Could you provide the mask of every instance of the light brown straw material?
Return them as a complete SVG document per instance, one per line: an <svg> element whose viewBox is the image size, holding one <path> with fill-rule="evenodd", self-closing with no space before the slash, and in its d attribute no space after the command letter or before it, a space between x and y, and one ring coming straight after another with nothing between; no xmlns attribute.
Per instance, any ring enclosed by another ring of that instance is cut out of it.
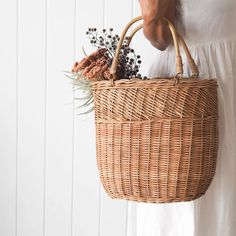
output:
<svg viewBox="0 0 236 236"><path fill-rule="evenodd" d="M116 59L111 69L112 76L110 81L101 81L93 82L93 92L95 105L97 162L101 181L105 190L111 198L125 199L144 202L163 203L193 200L203 195L208 188L215 174L218 144L217 80L213 79L197 79L198 71L195 63L192 59L190 54L185 50L194 77L188 78L182 78L182 62L179 50L177 35L173 26L169 23L173 35L177 54L176 67L178 76L171 78L155 78L143 80L137 78L116 80L116 70L119 57L120 47L117 48ZM130 25L142 18L138 16L128 24L121 37L121 43ZM181 43L184 48L185 43Z"/></svg>

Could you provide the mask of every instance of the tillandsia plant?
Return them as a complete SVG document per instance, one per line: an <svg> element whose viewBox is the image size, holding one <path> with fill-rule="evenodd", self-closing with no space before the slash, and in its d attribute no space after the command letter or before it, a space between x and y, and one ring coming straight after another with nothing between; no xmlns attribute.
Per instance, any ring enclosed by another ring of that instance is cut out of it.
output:
<svg viewBox="0 0 236 236"><path fill-rule="evenodd" d="M89 28L86 33L92 45L98 49L95 52L88 56L87 56L79 62L75 62L71 71L72 72L66 72L67 77L71 78L76 89L81 90L85 93L85 96L81 98L75 98L78 100L85 100L79 107L91 106L87 111L81 114L87 113L93 110L93 100L91 86L91 81L109 80L110 76L110 72L109 70L112 64L115 54L120 37L116 34L113 33L113 27L108 30L104 29L99 33L96 28ZM119 56L119 62L117 68L117 79L122 79L124 78L129 79L134 77L137 78L144 79L147 77L142 77L139 71L141 63L141 59L140 55L136 55L135 51L129 47L129 37L126 37L122 45L121 50Z"/></svg>
<svg viewBox="0 0 236 236"><path fill-rule="evenodd" d="M65 71L66 74L65 75L72 80L72 83L74 88L82 93L82 96L78 97L78 96L73 99L78 100L80 105L76 108L85 108L88 109L83 112L78 114L80 115L89 113L94 110L93 103L93 98L91 86L91 81L84 76L83 75L81 71L75 72L71 72Z"/></svg>

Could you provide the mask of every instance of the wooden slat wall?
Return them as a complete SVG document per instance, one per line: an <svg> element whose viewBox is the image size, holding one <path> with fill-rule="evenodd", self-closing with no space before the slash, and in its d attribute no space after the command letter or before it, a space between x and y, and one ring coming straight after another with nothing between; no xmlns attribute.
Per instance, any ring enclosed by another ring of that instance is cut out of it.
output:
<svg viewBox="0 0 236 236"><path fill-rule="evenodd" d="M20 0L18 7L18 94L17 98L18 118L17 123L18 129L17 146L17 164L16 203L17 201L16 211L17 227L16 234L27 236L33 235L38 236L43 234L43 200L44 196L43 187L44 172L45 130L45 74L46 70L44 61L45 59L45 19L46 19L45 2L33 0L34 1ZM4 80L11 79L6 77Z"/></svg>
<svg viewBox="0 0 236 236"><path fill-rule="evenodd" d="M100 29L113 27L118 34L132 17L141 14L137 0L122 0L118 1L104 0L63 0L59 1L53 0L9 0L0 2L0 24L1 28L0 47L1 80L0 93L0 235L7 236L121 236L128 236L128 211L129 207L127 201L112 200L108 198L99 181L96 161L95 146L95 129L93 121L93 114L81 117L76 109L76 104L72 98L76 95L69 80L65 79L62 70L69 69L75 60L79 60L83 57L82 44L88 53L93 50L86 39L85 31L90 27L96 27ZM140 33L133 44L138 46L143 39Z"/></svg>
<svg viewBox="0 0 236 236"><path fill-rule="evenodd" d="M1 31L0 44L0 63L1 73L0 100L0 113L1 111L0 120L0 192L0 235L11 236L16 234L17 226L16 215L17 211L16 206L16 188L17 177L16 179L17 171L17 150L18 142L17 144L18 128L17 124L18 112L17 108L18 102L17 103L18 71L18 24L17 22L18 8L16 0L0 1L0 27Z"/></svg>

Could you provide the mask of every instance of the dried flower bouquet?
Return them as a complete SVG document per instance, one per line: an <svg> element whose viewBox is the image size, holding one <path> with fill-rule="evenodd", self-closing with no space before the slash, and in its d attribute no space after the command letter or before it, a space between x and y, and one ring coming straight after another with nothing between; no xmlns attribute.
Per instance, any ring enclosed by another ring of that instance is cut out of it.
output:
<svg viewBox="0 0 236 236"><path fill-rule="evenodd" d="M109 30L103 29L101 33L95 28L89 28L86 33L92 45L97 48L96 51L82 59L80 62L75 62L71 71L66 73L67 77L71 78L76 89L81 90L85 93L85 96L81 98L76 98L77 100L84 101L79 107L91 106L87 111L79 114L88 113L93 110L93 100L91 88L91 81L109 80L110 76L110 72L109 70L112 64L120 37L117 35L113 34L113 30L111 27ZM122 46L119 58L119 62L117 70L117 79L137 77L136 78L144 79L139 72L140 67L141 63L141 59L140 55L136 55L134 49L130 48L129 43L129 37L126 37Z"/></svg>

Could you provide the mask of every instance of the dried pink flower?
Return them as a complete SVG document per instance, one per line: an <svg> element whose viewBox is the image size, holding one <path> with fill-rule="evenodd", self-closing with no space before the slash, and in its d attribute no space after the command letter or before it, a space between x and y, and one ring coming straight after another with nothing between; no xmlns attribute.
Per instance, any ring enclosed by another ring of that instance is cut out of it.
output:
<svg viewBox="0 0 236 236"><path fill-rule="evenodd" d="M85 58L79 62L75 62L74 67L73 65L72 72L78 73L76 72L81 71L82 71L82 74L87 78L91 80L98 80L105 79L109 79L109 67L107 63L107 58L105 55L105 54L107 51L107 49L101 48L95 52Z"/></svg>

